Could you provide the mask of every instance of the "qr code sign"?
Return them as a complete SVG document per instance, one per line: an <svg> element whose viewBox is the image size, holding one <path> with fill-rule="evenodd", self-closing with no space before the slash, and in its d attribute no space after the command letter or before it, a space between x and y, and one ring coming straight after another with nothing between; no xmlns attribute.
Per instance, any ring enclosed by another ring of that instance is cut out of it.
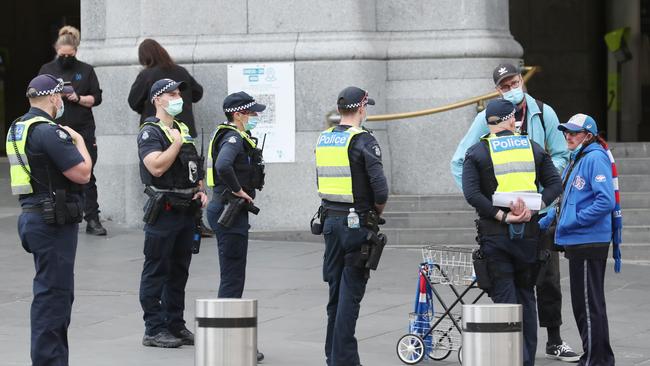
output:
<svg viewBox="0 0 650 366"><path fill-rule="evenodd" d="M260 114L260 123L269 126L275 125L276 121L275 115L276 105L276 94L259 94L253 96L258 103L266 105L266 109Z"/></svg>

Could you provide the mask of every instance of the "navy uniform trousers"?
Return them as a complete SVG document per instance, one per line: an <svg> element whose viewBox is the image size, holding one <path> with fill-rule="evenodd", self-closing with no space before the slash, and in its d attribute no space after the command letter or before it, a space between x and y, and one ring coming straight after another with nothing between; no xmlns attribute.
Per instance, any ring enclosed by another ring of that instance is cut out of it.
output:
<svg viewBox="0 0 650 366"><path fill-rule="evenodd" d="M31 329L31 357L33 366L67 366L69 354L67 331L71 318L71 311L74 298L74 267L78 235L78 224L50 225L44 223L40 213L22 213L18 220L18 231L23 247L33 255L36 274L33 280L33 300L30 313Z"/></svg>
<svg viewBox="0 0 650 366"><path fill-rule="evenodd" d="M604 291L604 278L607 259L595 259L569 258L570 283L572 304L573 311L583 344L584 353L579 361L578 366L612 366L616 363L610 343Z"/></svg>
<svg viewBox="0 0 650 366"><path fill-rule="evenodd" d="M208 206L207 213L208 222L216 235L218 247L218 253L220 268L220 282L218 293L218 298L241 298L244 290L247 258L249 223L247 211L243 210L239 213L233 224L229 229L217 223L224 208L224 205L217 194L215 199L211 200Z"/></svg>
<svg viewBox="0 0 650 366"><path fill-rule="evenodd" d="M527 273L532 264L536 262L538 241L533 239L513 240L506 236L498 235L481 236L481 248L488 261L489 270L492 277L492 289L488 292L494 303L521 304L523 312L524 366L533 366L535 362L535 357L537 345L537 313L534 289L534 282Z"/></svg>
<svg viewBox="0 0 650 366"><path fill-rule="evenodd" d="M189 273L189 269L192 256L191 249L193 237L196 226L194 216L171 211L161 210L159 217L153 225L146 224L144 228L145 233L144 252L145 258L141 278L139 299L144 313L145 329L146 335L154 335L165 330L172 332L177 332L185 327L183 313L185 306L185 288Z"/></svg>
<svg viewBox="0 0 650 366"><path fill-rule="evenodd" d="M355 330L360 308L360 304L364 296L367 282L367 270L353 266L354 257L358 257L361 246L365 243L368 232L367 228L353 229L347 228L347 216L327 216L324 222L323 232L325 241L325 248L323 268L323 279L329 286L329 300L327 306L328 321L325 348L326 361L328 366L356 366L360 364L357 341L355 337Z"/></svg>

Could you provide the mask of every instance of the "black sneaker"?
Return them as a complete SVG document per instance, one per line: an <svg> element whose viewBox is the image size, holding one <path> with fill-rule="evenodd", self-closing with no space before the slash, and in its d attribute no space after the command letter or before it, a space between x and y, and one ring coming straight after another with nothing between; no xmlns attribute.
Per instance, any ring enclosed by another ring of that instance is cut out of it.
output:
<svg viewBox="0 0 650 366"><path fill-rule="evenodd" d="M170 333L177 338L181 339L183 345L194 345L194 335L191 331L186 328L184 328L179 331L174 331Z"/></svg>
<svg viewBox="0 0 650 366"><path fill-rule="evenodd" d="M160 332L155 335L151 336L145 334L141 343L145 346L153 347L170 348L178 348L183 344L183 340L180 339L174 336L165 330Z"/></svg>
<svg viewBox="0 0 650 366"><path fill-rule="evenodd" d="M99 236L103 236L107 235L107 231L102 225L98 218L96 219L91 219L87 220L86 233L93 235Z"/></svg>
<svg viewBox="0 0 650 366"><path fill-rule="evenodd" d="M264 354L260 352L259 351L258 349L257 354L257 363L261 363L264 359Z"/></svg>
<svg viewBox="0 0 650 366"><path fill-rule="evenodd" d="M560 343L562 344L552 345L547 343L546 348L546 358L558 360L566 362L578 362L581 356L574 352L570 346L564 342Z"/></svg>

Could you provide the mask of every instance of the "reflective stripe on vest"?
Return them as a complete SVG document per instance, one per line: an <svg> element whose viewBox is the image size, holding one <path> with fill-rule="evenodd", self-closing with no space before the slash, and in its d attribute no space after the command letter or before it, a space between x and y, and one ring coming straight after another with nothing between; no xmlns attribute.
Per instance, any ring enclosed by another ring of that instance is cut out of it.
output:
<svg viewBox="0 0 650 366"><path fill-rule="evenodd" d="M15 126L10 126L6 140L6 150L10 166L11 188L13 195L25 194L29 194L33 193L33 188L31 184L31 177L25 170L31 172L25 149L31 125L39 123L48 123L56 126L54 122L42 117L35 117L28 120L14 122ZM15 135L16 140L14 146L13 132L15 127ZM20 164L21 159L25 167Z"/></svg>
<svg viewBox="0 0 650 366"><path fill-rule="evenodd" d="M344 131L334 131L334 127L322 132L318 139L316 150L316 160L317 180L319 196L323 199L335 202L353 203L352 179L349 158L349 145L355 135L367 132L364 130L356 127L352 127Z"/></svg>
<svg viewBox="0 0 650 366"><path fill-rule="evenodd" d="M212 152L213 146L218 135L221 130L232 130L238 133L252 148L256 148L256 143L244 132L239 130L234 126L227 124L218 125L213 134L208 148L207 163L206 176L207 174L207 186L212 187L215 185L214 178L214 162L212 156Z"/></svg>
<svg viewBox="0 0 650 366"><path fill-rule="evenodd" d="M494 169L494 173L498 183L497 192L538 192L535 182L536 174L534 156L530 140L527 136L517 135L511 135L498 137L490 134L490 137L483 139L487 141Z"/></svg>

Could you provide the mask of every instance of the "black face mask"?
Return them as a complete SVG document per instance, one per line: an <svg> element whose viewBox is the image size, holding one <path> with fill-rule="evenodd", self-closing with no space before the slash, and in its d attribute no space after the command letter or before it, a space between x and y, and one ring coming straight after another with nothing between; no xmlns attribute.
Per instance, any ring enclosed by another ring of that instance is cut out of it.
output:
<svg viewBox="0 0 650 366"><path fill-rule="evenodd" d="M57 58L57 62L58 62L62 69L69 69L73 67L76 63L76 61L77 61L75 56L58 56Z"/></svg>

